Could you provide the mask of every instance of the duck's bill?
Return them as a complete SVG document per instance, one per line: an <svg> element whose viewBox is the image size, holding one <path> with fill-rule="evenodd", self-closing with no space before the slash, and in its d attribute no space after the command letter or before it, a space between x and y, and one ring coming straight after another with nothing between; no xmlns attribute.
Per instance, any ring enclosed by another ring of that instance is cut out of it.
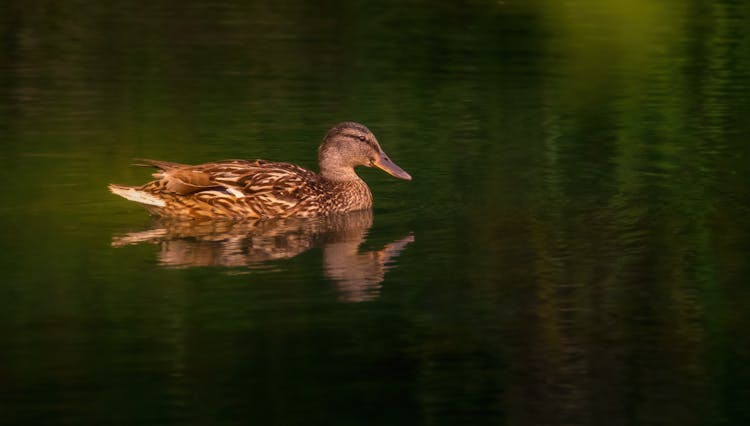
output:
<svg viewBox="0 0 750 426"><path fill-rule="evenodd" d="M411 176L388 158L385 154L382 154L373 161L373 165L378 168L397 178L408 180L412 180Z"/></svg>

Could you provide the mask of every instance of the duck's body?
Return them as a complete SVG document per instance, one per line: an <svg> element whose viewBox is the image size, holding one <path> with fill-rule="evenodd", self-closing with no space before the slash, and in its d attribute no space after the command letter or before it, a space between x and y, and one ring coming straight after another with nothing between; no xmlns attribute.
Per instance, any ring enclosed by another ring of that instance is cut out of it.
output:
<svg viewBox="0 0 750 426"><path fill-rule="evenodd" d="M372 207L372 195L367 185L361 179L339 182L323 179L320 175L295 165L281 162L234 160L215 162L192 166L151 160L143 160L147 164L152 165L160 169L155 175L158 179L137 188L110 185L111 192L142 204L152 213L158 216L188 218L242 218L307 217L323 214L363 210Z"/></svg>
<svg viewBox="0 0 750 426"><path fill-rule="evenodd" d="M142 160L145 164L160 169L154 176L158 179L137 187L110 185L110 191L127 199L141 203L153 214L164 217L199 219L228 218L306 217L367 209L372 207L372 195L367 185L354 172L354 166L361 165L380 168L396 177L411 180L410 176L389 160L370 131L365 126L355 123L341 123L329 131L319 150L320 174L289 163L264 161L229 160L195 165L189 165L151 160Z"/></svg>

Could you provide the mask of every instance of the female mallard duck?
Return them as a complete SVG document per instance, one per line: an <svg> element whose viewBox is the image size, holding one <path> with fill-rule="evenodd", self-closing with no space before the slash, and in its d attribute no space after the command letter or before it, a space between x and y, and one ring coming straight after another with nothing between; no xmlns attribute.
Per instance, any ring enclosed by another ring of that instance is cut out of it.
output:
<svg viewBox="0 0 750 426"><path fill-rule="evenodd" d="M152 175L158 179L137 187L131 187L112 184L108 187L112 193L142 204L153 214L164 217L201 219L218 218L247 218L306 217L354 211L372 208L372 195L368 186L354 171L355 166L377 167L397 178L411 180L411 176L389 159L370 130L362 124L347 122L334 126L326 135L318 151L319 174L289 163L264 161L229 160L195 165L189 165L144 159L144 165L153 166L160 170Z"/></svg>

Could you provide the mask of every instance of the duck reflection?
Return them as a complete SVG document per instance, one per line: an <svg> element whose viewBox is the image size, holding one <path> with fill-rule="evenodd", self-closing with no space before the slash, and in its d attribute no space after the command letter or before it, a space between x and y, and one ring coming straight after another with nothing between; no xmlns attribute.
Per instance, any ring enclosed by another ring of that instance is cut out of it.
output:
<svg viewBox="0 0 750 426"><path fill-rule="evenodd" d="M196 222L156 220L151 229L113 237L112 246L117 247L143 243L159 244L160 248L158 256L159 263L165 267L182 268L212 266L266 268L270 266L269 261L291 258L314 247L322 247L324 271L327 277L336 283L342 301L361 302L377 298L385 274L393 265L393 261L414 238L412 233L377 250L359 252L359 246L365 241L373 220L371 210L309 219L296 219L292 218L258 221L229 222L219 221Z"/></svg>

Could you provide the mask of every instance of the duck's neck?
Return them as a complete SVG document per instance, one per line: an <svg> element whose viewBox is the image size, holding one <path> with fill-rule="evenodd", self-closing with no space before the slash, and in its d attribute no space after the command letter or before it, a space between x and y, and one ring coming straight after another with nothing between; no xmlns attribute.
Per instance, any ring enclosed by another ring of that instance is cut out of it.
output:
<svg viewBox="0 0 750 426"><path fill-rule="evenodd" d="M338 182L359 181L361 180L352 167L343 167L337 164L331 164L323 159L320 163L320 176L324 179L333 182Z"/></svg>

